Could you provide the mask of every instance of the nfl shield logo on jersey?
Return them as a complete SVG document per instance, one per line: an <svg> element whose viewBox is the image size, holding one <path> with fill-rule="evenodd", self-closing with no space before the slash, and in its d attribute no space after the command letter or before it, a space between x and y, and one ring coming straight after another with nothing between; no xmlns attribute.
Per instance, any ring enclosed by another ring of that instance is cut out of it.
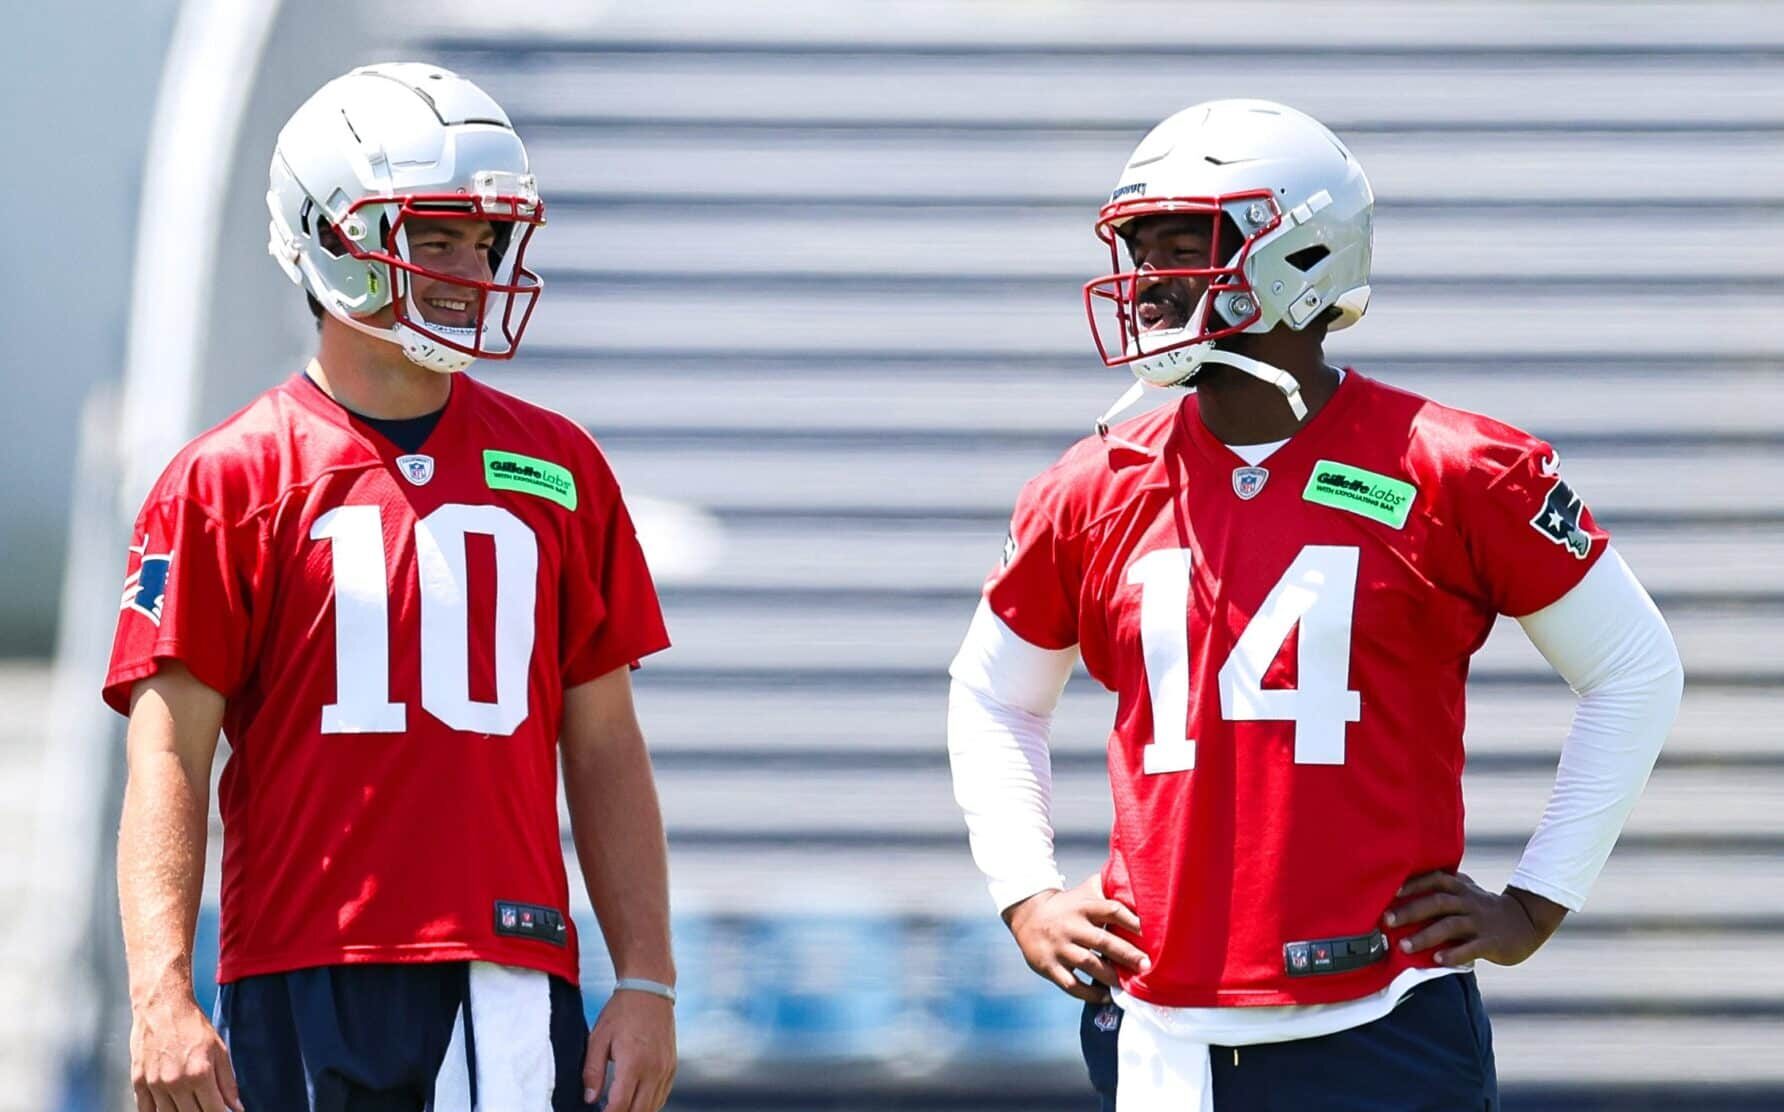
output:
<svg viewBox="0 0 1784 1112"><path fill-rule="evenodd" d="M1106 1034L1116 1030L1120 1025L1122 1013L1117 1006L1110 1004L1101 1007L1094 1016L1092 1022L1097 1030Z"/></svg>
<svg viewBox="0 0 1784 1112"><path fill-rule="evenodd" d="M1248 466L1235 469L1232 474L1232 481L1235 494L1242 500L1251 500L1262 490L1269 476L1268 470L1262 467Z"/></svg>
<svg viewBox="0 0 1784 1112"><path fill-rule="evenodd" d="M413 454L397 457L395 462L403 476L413 485L419 486L427 484L434 475L434 461L432 457L424 454Z"/></svg>

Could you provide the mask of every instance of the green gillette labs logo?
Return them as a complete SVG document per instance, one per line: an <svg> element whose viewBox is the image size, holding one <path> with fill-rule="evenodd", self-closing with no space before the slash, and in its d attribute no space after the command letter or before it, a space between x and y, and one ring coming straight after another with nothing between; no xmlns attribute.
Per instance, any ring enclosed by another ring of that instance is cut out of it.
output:
<svg viewBox="0 0 1784 1112"><path fill-rule="evenodd" d="M487 485L492 489L514 491L531 494L556 502L570 510L576 510L578 500L574 479L567 469L554 463L525 455L495 450L484 450L483 455Z"/></svg>
<svg viewBox="0 0 1784 1112"><path fill-rule="evenodd" d="M1319 460L1303 493L1304 500L1368 517L1397 529L1403 528L1418 488L1412 484L1357 467L1326 460Z"/></svg>

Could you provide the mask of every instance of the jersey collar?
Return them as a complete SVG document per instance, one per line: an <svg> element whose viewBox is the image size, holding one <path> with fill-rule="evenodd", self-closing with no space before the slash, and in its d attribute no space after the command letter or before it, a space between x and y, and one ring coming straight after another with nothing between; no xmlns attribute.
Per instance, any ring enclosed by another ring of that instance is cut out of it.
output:
<svg viewBox="0 0 1784 1112"><path fill-rule="evenodd" d="M307 371L316 362L312 359L304 370L293 375L283 384L286 394L307 410L348 432L378 456L389 459L406 454L402 448L392 443L356 414L324 392ZM439 413L439 419L423 447L441 442L449 425L456 423L460 411L466 408L469 393L476 389L477 383L463 372L453 375L453 383L445 405Z"/></svg>

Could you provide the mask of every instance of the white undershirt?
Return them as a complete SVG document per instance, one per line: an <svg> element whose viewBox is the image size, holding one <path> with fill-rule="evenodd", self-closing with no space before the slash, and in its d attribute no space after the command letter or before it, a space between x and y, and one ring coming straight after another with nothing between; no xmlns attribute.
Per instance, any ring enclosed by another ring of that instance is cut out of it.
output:
<svg viewBox="0 0 1784 1112"><path fill-rule="evenodd" d="M1249 445L1227 445L1228 449L1245 461L1250 466L1258 466L1272 454L1288 443L1288 438L1272 442Z"/></svg>
<svg viewBox="0 0 1784 1112"><path fill-rule="evenodd" d="M1576 911L1583 905L1653 767L1680 700L1683 672L1669 631L1651 600L1619 554L1612 548L1563 599L1520 621L1534 645L1580 697L1561 751L1557 779L1547 808L1510 882ZM1039 891L1065 887L1053 850L1049 739L1051 715L1077 658L1077 649L1045 650L1020 639L982 601L951 668L948 737L955 795L964 812L973 854L1000 910ZM1176 1038L1230 1045L1301 1038L1343 1030L1382 1017L1416 982L1454 970L1407 970L1386 989L1361 999L1326 1005L1243 1008L1159 1008L1122 996L1122 1005L1139 1009Z"/></svg>

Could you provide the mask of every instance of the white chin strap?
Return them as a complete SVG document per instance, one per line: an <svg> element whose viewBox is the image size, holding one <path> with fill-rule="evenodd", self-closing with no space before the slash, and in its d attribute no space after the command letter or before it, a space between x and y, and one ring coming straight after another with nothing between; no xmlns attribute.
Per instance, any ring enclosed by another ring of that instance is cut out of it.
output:
<svg viewBox="0 0 1784 1112"><path fill-rule="evenodd" d="M1297 421L1305 421L1309 411L1302 398L1298 382L1288 373L1270 364L1245 356L1213 348L1200 362L1227 365L1276 386L1283 394Z"/></svg>
<svg viewBox="0 0 1784 1112"><path fill-rule="evenodd" d="M1096 422L1095 430L1100 438L1105 442L1150 456L1156 454L1154 450L1143 445L1112 434L1110 430L1110 424L1117 415L1129 408L1141 398L1147 385L1144 381L1136 380Z"/></svg>
<svg viewBox="0 0 1784 1112"><path fill-rule="evenodd" d="M1147 385L1187 385L1203 365L1211 364L1227 365L1274 385L1282 392L1297 421L1304 421L1308 413L1298 382L1286 371L1259 360L1214 348L1210 345L1197 345L1198 349L1180 349L1157 359L1145 361L1155 373L1164 357L1187 356L1179 360L1172 357L1173 368L1183 368L1183 373L1169 382L1160 382L1150 375L1142 374L1136 369L1137 379L1096 422L1095 429L1100 438L1109 443L1148 455L1156 454L1152 449L1112 434L1110 429L1113 419L1140 400Z"/></svg>
<svg viewBox="0 0 1784 1112"><path fill-rule="evenodd" d="M1274 385L1282 392L1297 420L1304 420L1308 414L1297 381L1286 372L1268 363L1215 347L1212 342L1205 342L1144 356L1129 363L1130 370L1142 381L1159 386L1189 386L1198 372L1207 364L1227 365ZM1136 346L1130 341L1128 354L1133 354Z"/></svg>

